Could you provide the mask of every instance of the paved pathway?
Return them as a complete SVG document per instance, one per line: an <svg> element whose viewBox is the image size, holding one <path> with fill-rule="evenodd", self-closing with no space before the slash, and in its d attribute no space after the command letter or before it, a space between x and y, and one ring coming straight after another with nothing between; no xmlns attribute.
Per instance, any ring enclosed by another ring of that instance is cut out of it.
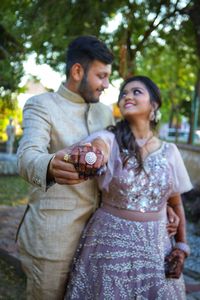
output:
<svg viewBox="0 0 200 300"><path fill-rule="evenodd" d="M20 206L12 207L8 206L0 205L0 257L3 258L10 263L13 264L16 270L19 274L22 272L19 260L19 257L17 245L15 242L15 238L19 222L22 216L25 209L25 206Z"/></svg>
<svg viewBox="0 0 200 300"><path fill-rule="evenodd" d="M0 257L4 259L13 265L18 273L21 274L22 272L19 260L19 256L17 246L15 242L15 237L18 225L21 218L25 209L25 206L10 207L6 206L0 206ZM184 275L186 283L187 300L200 300L200 273L195 272L185 268Z"/></svg>

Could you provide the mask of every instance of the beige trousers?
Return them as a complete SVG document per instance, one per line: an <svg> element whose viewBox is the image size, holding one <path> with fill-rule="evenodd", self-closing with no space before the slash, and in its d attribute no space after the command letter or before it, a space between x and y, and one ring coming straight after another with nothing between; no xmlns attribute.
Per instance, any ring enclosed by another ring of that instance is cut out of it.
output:
<svg viewBox="0 0 200 300"><path fill-rule="evenodd" d="M69 264L65 261L55 261L40 259L34 257L29 254L23 249L20 248L20 257L23 269L26 275L27 279L27 300L63 300L65 292L68 273L67 269Z"/></svg>

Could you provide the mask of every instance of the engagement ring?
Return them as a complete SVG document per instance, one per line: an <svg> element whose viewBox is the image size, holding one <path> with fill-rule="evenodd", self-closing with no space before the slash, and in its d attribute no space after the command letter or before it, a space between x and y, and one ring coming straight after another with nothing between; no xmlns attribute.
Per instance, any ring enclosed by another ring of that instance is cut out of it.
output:
<svg viewBox="0 0 200 300"><path fill-rule="evenodd" d="M93 152L87 152L85 156L85 162L90 165L92 165L97 161L97 157L95 153Z"/></svg>

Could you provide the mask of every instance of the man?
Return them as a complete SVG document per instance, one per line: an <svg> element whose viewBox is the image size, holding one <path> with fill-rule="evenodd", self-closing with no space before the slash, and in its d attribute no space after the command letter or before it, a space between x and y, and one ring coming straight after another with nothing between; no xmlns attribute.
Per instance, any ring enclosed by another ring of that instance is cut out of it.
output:
<svg viewBox="0 0 200 300"><path fill-rule="evenodd" d="M66 148L86 137L90 133L104 128L113 123L111 111L108 107L99 102L100 95L109 85L109 77L111 73L111 66L113 59L113 55L103 42L92 36L81 36L74 40L69 46L67 54L66 81L56 93L46 93L29 99L24 108L24 118L23 125L24 133L18 151L18 163L20 175L22 176L34 186L31 193L27 212L19 232L19 244L22 264L27 276L27 299L62 299L66 284L70 264L82 230L89 217L95 210L98 204L98 190L94 180L80 180L72 164L66 163L63 158Z"/></svg>

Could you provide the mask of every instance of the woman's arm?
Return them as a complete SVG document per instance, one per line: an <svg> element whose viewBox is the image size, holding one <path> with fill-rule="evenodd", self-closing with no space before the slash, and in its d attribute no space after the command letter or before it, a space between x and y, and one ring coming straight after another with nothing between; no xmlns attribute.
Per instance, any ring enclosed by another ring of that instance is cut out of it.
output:
<svg viewBox="0 0 200 300"><path fill-rule="evenodd" d="M107 163L109 158L110 152L110 147L108 143L102 139L100 138L99 138L95 139L95 140L91 142L92 146L100 150L102 153L104 157L103 162L105 164Z"/></svg>
<svg viewBox="0 0 200 300"><path fill-rule="evenodd" d="M173 208L174 212L178 215L180 221L177 230L177 232L174 238L175 238L175 243L174 247L171 252L166 258L166 264L168 267L166 272L166 276L169 278L179 278L182 272L184 265L185 258L190 254L190 249L188 245L187 246L186 231L186 222L184 210L182 202L181 195L177 193L177 194L170 198L169 197L168 204Z"/></svg>

